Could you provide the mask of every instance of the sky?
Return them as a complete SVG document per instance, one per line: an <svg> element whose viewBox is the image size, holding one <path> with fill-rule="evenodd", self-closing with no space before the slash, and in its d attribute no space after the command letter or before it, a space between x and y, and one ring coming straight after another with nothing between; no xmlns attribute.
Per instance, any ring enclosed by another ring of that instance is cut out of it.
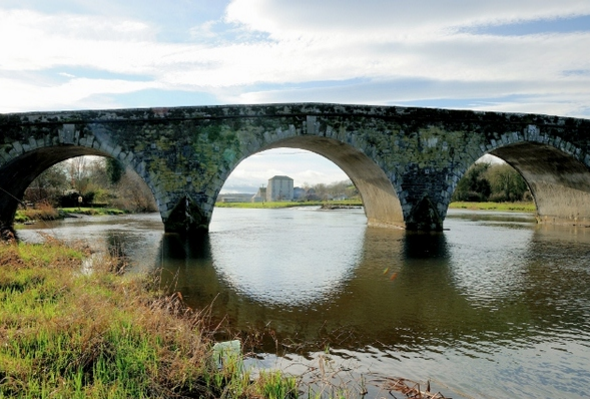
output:
<svg viewBox="0 0 590 399"><path fill-rule="evenodd" d="M0 113L32 111L291 102L321 102L409 106L534 113L590 118L590 0L494 0L405 1L391 0L167 0L90 1L86 0L0 0ZM242 162L227 182L224 191L254 190L275 174L290 174L298 185L344 180L346 176L326 161L297 150L283 149L253 156Z"/></svg>

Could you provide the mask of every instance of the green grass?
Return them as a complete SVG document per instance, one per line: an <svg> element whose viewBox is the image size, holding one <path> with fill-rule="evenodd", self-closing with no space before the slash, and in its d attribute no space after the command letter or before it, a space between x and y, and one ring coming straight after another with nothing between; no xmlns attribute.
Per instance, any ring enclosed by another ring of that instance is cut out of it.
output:
<svg viewBox="0 0 590 399"><path fill-rule="evenodd" d="M15 223L25 223L37 221L45 221L62 219L71 214L81 214L94 216L111 215L119 215L129 213L126 211L115 208L96 208L86 207L56 208L44 206L39 208L21 209L17 210L15 217Z"/></svg>
<svg viewBox="0 0 590 399"><path fill-rule="evenodd" d="M61 212L67 215L70 214L81 214L94 216L113 215L120 215L130 213L121 209L113 208L109 208L103 207L99 208L83 207L80 208L76 207L72 207L70 208L59 208L60 212Z"/></svg>
<svg viewBox="0 0 590 399"><path fill-rule="evenodd" d="M0 398L145 398L149 397L252 398L296 398L296 381L277 372L264 373L252 384L249 373L240 369L241 359L237 358L220 368L211 359L213 342L206 330L203 314L184 308L179 295L165 296L154 290L155 284L146 276L126 276L116 273L118 260L106 257L88 273L81 272L82 261L88 254L84 248L72 249L50 239L48 244L41 245L0 243Z"/></svg>
<svg viewBox="0 0 590 399"><path fill-rule="evenodd" d="M321 201L299 202L288 201L282 202L265 202L259 203L245 202L227 203L219 202L215 204L216 207L231 208L275 209L276 208L282 208L306 206L338 205L345 206L362 206L361 200L347 200L345 201ZM536 208L534 202L504 202L500 203L492 202L452 202L448 208L461 209L480 210L509 212L536 212Z"/></svg>
<svg viewBox="0 0 590 399"><path fill-rule="evenodd" d="M528 212L532 213L536 212L536 205L532 202L503 202L499 203L493 202L452 202L449 206L449 208L458 209L481 210L492 211L511 212Z"/></svg>
<svg viewBox="0 0 590 399"><path fill-rule="evenodd" d="M310 201L302 202L288 201L266 202L217 202L214 206L224 208L241 208L264 209L287 208L291 207L314 206L330 205L341 206L362 206L362 202L359 200L345 200L341 201Z"/></svg>

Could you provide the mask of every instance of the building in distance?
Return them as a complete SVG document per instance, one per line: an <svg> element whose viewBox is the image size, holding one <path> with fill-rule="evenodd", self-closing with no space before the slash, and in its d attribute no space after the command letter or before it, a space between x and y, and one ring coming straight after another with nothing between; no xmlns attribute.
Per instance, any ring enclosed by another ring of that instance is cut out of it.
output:
<svg viewBox="0 0 590 399"><path fill-rule="evenodd" d="M291 201L293 198L293 179L287 176L283 176L277 175L268 180L268 184L266 190L266 201L270 202L279 201Z"/></svg>

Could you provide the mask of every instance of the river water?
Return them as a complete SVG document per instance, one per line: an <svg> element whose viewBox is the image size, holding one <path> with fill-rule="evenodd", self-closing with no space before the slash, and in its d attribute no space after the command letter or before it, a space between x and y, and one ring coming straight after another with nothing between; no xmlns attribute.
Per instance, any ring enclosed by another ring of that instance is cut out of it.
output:
<svg viewBox="0 0 590 399"><path fill-rule="evenodd" d="M61 222L27 227L18 232L25 241L39 241L41 232L64 240L81 239L101 248L116 249L128 256L135 271L161 270L162 282L173 291L180 291L191 308L210 306L213 321L225 316L224 330L245 331L259 338L255 346L244 349L257 351L256 364L261 367L281 367L290 372L327 375L330 368L341 381L371 379L381 376L403 377L419 381L431 380L436 389L453 398L586 398L590 396L590 229L536 225L531 215L450 210L443 234L413 234L402 231L367 227L363 210L323 211L313 208L267 210L215 208L209 236L189 241L165 233L158 214L70 219ZM369 394L386 396L370 385Z"/></svg>

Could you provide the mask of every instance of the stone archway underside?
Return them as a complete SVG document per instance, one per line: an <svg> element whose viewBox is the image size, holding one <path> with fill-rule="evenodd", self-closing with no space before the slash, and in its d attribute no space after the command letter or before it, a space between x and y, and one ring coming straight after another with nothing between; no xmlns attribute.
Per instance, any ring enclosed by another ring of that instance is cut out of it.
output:
<svg viewBox="0 0 590 399"><path fill-rule="evenodd" d="M300 136L282 140L269 146L264 150L273 148L286 147L304 149L321 155L333 162L345 172L359 191L362 198L369 226L391 226L401 228L405 227L403 213L399 199L392 184L383 171L367 156L353 147L338 141L321 137Z"/></svg>
<svg viewBox="0 0 590 399"><path fill-rule="evenodd" d="M9 224L14 218L19 202L23 198L25 191L34 180L38 176L44 171L56 164L71 158L87 155L92 155L103 156L104 154L92 148L88 148L75 146L62 146L58 147L47 147L28 152L2 167L2 173L0 173L0 186L4 195L0 203L0 222L4 224Z"/></svg>
<svg viewBox="0 0 590 399"><path fill-rule="evenodd" d="M535 200L539 221L547 223L590 223L590 171L587 166L570 155L553 147L537 143L521 143L496 149L490 153L503 159L517 170L527 182Z"/></svg>

